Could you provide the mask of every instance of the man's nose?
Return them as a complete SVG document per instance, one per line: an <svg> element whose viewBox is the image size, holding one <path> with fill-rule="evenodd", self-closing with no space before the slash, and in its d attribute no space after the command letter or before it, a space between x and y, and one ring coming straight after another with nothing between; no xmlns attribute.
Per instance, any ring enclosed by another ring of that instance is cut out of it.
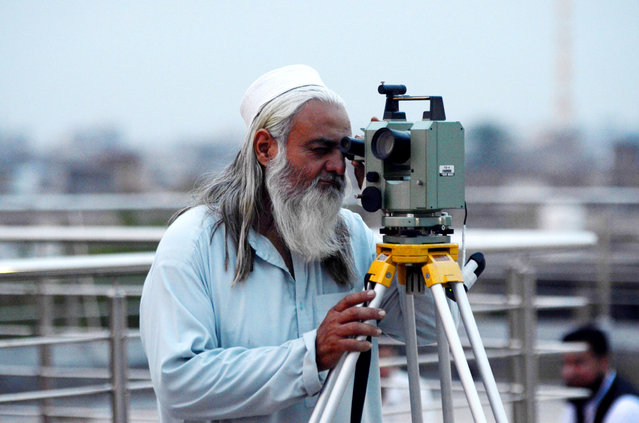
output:
<svg viewBox="0 0 639 423"><path fill-rule="evenodd" d="M340 150L336 149L327 160L325 167L327 172L334 172L339 175L344 175L345 171L345 163L344 156Z"/></svg>

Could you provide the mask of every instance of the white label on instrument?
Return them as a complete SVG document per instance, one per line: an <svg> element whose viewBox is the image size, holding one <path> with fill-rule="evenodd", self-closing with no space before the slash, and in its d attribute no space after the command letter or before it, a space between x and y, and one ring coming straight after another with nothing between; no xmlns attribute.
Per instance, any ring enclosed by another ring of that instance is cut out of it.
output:
<svg viewBox="0 0 639 423"><path fill-rule="evenodd" d="M455 174L455 166L453 165L440 165L439 168L439 175L445 177L454 176Z"/></svg>

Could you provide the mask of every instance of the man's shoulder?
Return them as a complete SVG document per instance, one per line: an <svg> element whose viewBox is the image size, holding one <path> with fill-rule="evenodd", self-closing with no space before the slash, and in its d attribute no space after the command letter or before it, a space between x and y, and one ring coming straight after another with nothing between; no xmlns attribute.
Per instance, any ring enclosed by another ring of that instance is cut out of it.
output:
<svg viewBox="0 0 639 423"><path fill-rule="evenodd" d="M368 227L359 214L347 209L342 209L340 213L348 229L350 235L353 252L357 255L361 254L366 267L370 264L370 256L375 254L375 245L378 241L372 230Z"/></svg>
<svg viewBox="0 0 639 423"><path fill-rule="evenodd" d="M219 220L217 216L209 209L205 206L196 206L185 211L181 214L170 224L161 240L158 250L165 249L171 249L174 247L183 248L188 245L192 245L203 239L210 239L212 231Z"/></svg>
<svg viewBox="0 0 639 423"><path fill-rule="evenodd" d="M624 394L616 399L606 414L604 421L604 423L626 423L639 421L639 397L634 394Z"/></svg>
<svg viewBox="0 0 639 423"><path fill-rule="evenodd" d="M345 223L351 232L354 230L357 231L365 231L370 230L363 220L359 214L343 207L340 211L340 215L341 215Z"/></svg>

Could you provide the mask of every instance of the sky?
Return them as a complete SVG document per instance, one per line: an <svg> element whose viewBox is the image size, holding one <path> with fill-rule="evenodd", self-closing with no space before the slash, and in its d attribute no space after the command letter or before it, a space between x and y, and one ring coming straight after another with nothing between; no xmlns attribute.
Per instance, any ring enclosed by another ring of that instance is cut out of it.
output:
<svg viewBox="0 0 639 423"><path fill-rule="evenodd" d="M120 128L130 142L143 145L180 139L241 134L245 129L238 110L243 91L262 73L287 64L304 63L317 68L326 84L345 98L353 128L364 127L371 117L382 115L384 100L376 91L380 81L406 84L410 95L443 95L448 120L459 120L466 126L489 120L525 134L557 123L555 103L557 0L362 1L348 0L297 1L192 1L62 1L0 0L0 131L23 132L38 145L53 143L81 128L110 125ZM572 1L571 40L572 85L572 126L588 131L614 130L620 132L639 131L639 2L635 0L597 1ZM405 106L409 120L419 119L426 104Z"/></svg>

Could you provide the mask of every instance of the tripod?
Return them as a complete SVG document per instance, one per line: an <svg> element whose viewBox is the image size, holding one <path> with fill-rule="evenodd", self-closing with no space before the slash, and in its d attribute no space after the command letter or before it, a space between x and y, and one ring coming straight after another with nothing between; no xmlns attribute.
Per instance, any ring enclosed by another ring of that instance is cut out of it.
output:
<svg viewBox="0 0 639 423"><path fill-rule="evenodd" d="M484 267L483 256L474 254L464 268L463 274L456 261L458 256L458 246L454 244L405 244L383 243L377 245L377 259L371 264L366 281L372 283L377 294L369 306L378 307L385 290L389 287L396 272L398 283L406 286L406 307L404 314L406 349L412 423L422 423L422 412L420 392L414 300L414 295L424 293L424 285L431 290L437 311L438 345L442 391L443 414L445 423L452 423L451 379L448 352L450 348L474 421L478 423L486 423L486 418L446 298L445 284L456 301L475 356L496 422L507 423L507 417L466 294L465 280L470 287ZM356 364L359 352L352 352L343 356L334 369L330 372L309 423L331 423Z"/></svg>

